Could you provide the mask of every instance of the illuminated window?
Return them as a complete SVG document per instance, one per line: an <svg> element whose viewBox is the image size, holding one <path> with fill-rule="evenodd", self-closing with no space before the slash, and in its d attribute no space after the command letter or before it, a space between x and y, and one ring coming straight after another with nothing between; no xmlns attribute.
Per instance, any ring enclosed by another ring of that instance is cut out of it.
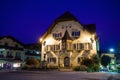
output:
<svg viewBox="0 0 120 80"><path fill-rule="evenodd" d="M55 51L61 50L60 49L60 45L56 44L58 45L46 45L45 50L46 51L52 51L50 50Z"/></svg>
<svg viewBox="0 0 120 80"><path fill-rule="evenodd" d="M84 49L87 50L92 50L92 44L90 43L84 43Z"/></svg>
<svg viewBox="0 0 120 80"><path fill-rule="evenodd" d="M51 45L46 45L45 47L45 51L50 51L51 49Z"/></svg>
<svg viewBox="0 0 120 80"><path fill-rule="evenodd" d="M71 42L67 42L67 50L72 50L72 43Z"/></svg>
<svg viewBox="0 0 120 80"><path fill-rule="evenodd" d="M79 37L80 35L80 31L73 31L72 34L73 37Z"/></svg>
<svg viewBox="0 0 120 80"><path fill-rule="evenodd" d="M54 45L54 51L56 51L60 50L60 45Z"/></svg>
<svg viewBox="0 0 120 80"><path fill-rule="evenodd" d="M57 63L56 62L56 58L49 58L49 62Z"/></svg>
<svg viewBox="0 0 120 80"><path fill-rule="evenodd" d="M77 50L83 50L84 48L84 44L82 43L74 43L76 44L72 44L74 45L74 49Z"/></svg>
<svg viewBox="0 0 120 80"><path fill-rule="evenodd" d="M53 37L56 39L57 39L61 38L62 34L63 33L53 33Z"/></svg>

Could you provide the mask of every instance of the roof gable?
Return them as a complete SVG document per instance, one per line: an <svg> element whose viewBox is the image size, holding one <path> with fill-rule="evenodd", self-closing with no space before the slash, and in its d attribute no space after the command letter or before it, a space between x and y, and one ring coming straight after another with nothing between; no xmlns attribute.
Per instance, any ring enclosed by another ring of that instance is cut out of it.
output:
<svg viewBox="0 0 120 80"><path fill-rule="evenodd" d="M84 30L86 30L90 33L92 33L90 34L96 33L96 25L94 24L84 25L80 23L78 19L77 21L77 17L76 19L75 16L74 16L68 11L66 12L57 18L55 20L53 24L52 22L52 24L48 29L43 35L41 38L43 39L50 33L51 33L52 30L58 22L69 21L73 20L79 22L79 24L81 24L82 25Z"/></svg>
<svg viewBox="0 0 120 80"><path fill-rule="evenodd" d="M77 18L76 18L68 11L66 12L57 18L55 21L59 22L62 21L66 21L73 20L78 21Z"/></svg>
<svg viewBox="0 0 120 80"><path fill-rule="evenodd" d="M77 19L78 18L74 18L76 17L74 16L68 11L66 12L57 18L55 20L45 33L43 35L41 38L43 39L50 33L51 33L52 30L58 22L67 21L71 21L72 20L76 21L80 23Z"/></svg>
<svg viewBox="0 0 120 80"><path fill-rule="evenodd" d="M91 33L92 34L96 33L96 25L94 24L88 24L84 26L84 29Z"/></svg>
<svg viewBox="0 0 120 80"><path fill-rule="evenodd" d="M19 44L22 46L24 46L24 44L13 37L11 36L2 36L4 37L0 37L0 41L1 40L5 38L6 38L10 39Z"/></svg>
<svg viewBox="0 0 120 80"><path fill-rule="evenodd" d="M66 30L62 39L63 40L72 40L72 39L69 34L67 30Z"/></svg>

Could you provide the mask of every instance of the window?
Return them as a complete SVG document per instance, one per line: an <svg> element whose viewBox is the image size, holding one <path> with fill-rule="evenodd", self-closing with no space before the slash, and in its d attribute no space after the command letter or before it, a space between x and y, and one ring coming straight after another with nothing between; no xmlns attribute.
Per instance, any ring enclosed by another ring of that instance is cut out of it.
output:
<svg viewBox="0 0 120 80"><path fill-rule="evenodd" d="M57 63L56 62L56 58L49 58L49 62Z"/></svg>
<svg viewBox="0 0 120 80"><path fill-rule="evenodd" d="M18 47L17 43L16 45L15 43L15 47Z"/></svg>
<svg viewBox="0 0 120 80"><path fill-rule="evenodd" d="M80 35L80 31L73 31L72 34L73 37L79 37Z"/></svg>
<svg viewBox="0 0 120 80"><path fill-rule="evenodd" d="M50 51L51 49L51 45L46 45L45 47L45 51Z"/></svg>
<svg viewBox="0 0 120 80"><path fill-rule="evenodd" d="M62 29L64 29L64 26L62 26Z"/></svg>
<svg viewBox="0 0 120 80"><path fill-rule="evenodd" d="M71 42L67 42L67 50L72 50L72 43Z"/></svg>
<svg viewBox="0 0 120 80"><path fill-rule="evenodd" d="M60 50L60 45L54 45L54 51L56 51Z"/></svg>
<svg viewBox="0 0 120 80"><path fill-rule="evenodd" d="M5 57L9 58L13 58L12 54L13 53L8 51L7 54L7 56Z"/></svg>
<svg viewBox="0 0 120 80"><path fill-rule="evenodd" d="M90 43L85 43L84 45L84 49L87 50L92 50L92 44Z"/></svg>
<svg viewBox="0 0 120 80"><path fill-rule="evenodd" d="M80 62L80 57L78 57L78 65Z"/></svg>
<svg viewBox="0 0 120 80"><path fill-rule="evenodd" d="M46 51L52 51L50 50L55 51L59 51L60 49L60 44L57 44L53 45L46 45L45 50Z"/></svg>
<svg viewBox="0 0 120 80"><path fill-rule="evenodd" d="M66 50L66 40L62 40L62 50Z"/></svg>
<svg viewBox="0 0 120 80"><path fill-rule="evenodd" d="M0 58L3 58L4 57L3 52L4 51L0 51Z"/></svg>
<svg viewBox="0 0 120 80"><path fill-rule="evenodd" d="M63 33L53 33L53 37L56 39L57 39L61 38L62 34Z"/></svg>
<svg viewBox="0 0 120 80"><path fill-rule="evenodd" d="M74 49L77 50L83 50L84 48L84 44L82 43L74 43L76 44L72 44L74 45Z"/></svg>
<svg viewBox="0 0 120 80"><path fill-rule="evenodd" d="M8 43L6 41L5 46L8 46Z"/></svg>
<svg viewBox="0 0 120 80"><path fill-rule="evenodd" d="M90 43L74 43L73 46L75 50L92 50L92 44Z"/></svg>
<svg viewBox="0 0 120 80"><path fill-rule="evenodd" d="M17 52L15 56L16 61L17 60L21 60L21 56L20 53Z"/></svg>

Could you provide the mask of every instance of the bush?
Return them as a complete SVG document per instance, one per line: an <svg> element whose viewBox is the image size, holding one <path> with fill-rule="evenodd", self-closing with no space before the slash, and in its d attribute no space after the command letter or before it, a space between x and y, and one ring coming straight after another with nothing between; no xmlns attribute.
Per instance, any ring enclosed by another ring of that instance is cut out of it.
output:
<svg viewBox="0 0 120 80"><path fill-rule="evenodd" d="M86 67L91 67L93 65L93 61L91 59L87 58L86 58L80 63L83 65L88 66Z"/></svg>
<svg viewBox="0 0 120 80"><path fill-rule="evenodd" d="M100 61L98 56L96 55L94 55L90 58L85 58L81 63L81 64L86 66L87 68L88 66L87 71L90 72L99 71L99 61Z"/></svg>
<svg viewBox="0 0 120 80"><path fill-rule="evenodd" d="M75 66L74 71L87 71L88 67L84 65L81 65L76 67Z"/></svg>
<svg viewBox="0 0 120 80"><path fill-rule="evenodd" d="M99 71L99 64L94 64L93 69L95 71Z"/></svg>
<svg viewBox="0 0 120 80"><path fill-rule="evenodd" d="M24 69L37 68L41 67L40 66L40 65L39 61L33 58L30 58L30 60L29 58L24 66Z"/></svg>
<svg viewBox="0 0 120 80"><path fill-rule="evenodd" d="M116 66L118 67L116 68L120 70L120 66Z"/></svg>
<svg viewBox="0 0 120 80"><path fill-rule="evenodd" d="M47 69L52 70L58 69L58 66L51 66L47 67Z"/></svg>
<svg viewBox="0 0 120 80"><path fill-rule="evenodd" d="M89 67L87 70L87 72L94 72L94 68L93 67Z"/></svg>

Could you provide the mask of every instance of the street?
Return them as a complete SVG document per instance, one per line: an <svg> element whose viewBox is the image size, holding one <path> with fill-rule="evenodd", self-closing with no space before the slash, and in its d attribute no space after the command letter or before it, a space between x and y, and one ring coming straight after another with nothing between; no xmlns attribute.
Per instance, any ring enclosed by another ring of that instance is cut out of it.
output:
<svg viewBox="0 0 120 80"><path fill-rule="evenodd" d="M7 72L0 72L0 80L120 80L120 74L114 73L107 73L95 72L91 73L85 72L68 72L52 71L7 71L9 72L5 71Z"/></svg>

